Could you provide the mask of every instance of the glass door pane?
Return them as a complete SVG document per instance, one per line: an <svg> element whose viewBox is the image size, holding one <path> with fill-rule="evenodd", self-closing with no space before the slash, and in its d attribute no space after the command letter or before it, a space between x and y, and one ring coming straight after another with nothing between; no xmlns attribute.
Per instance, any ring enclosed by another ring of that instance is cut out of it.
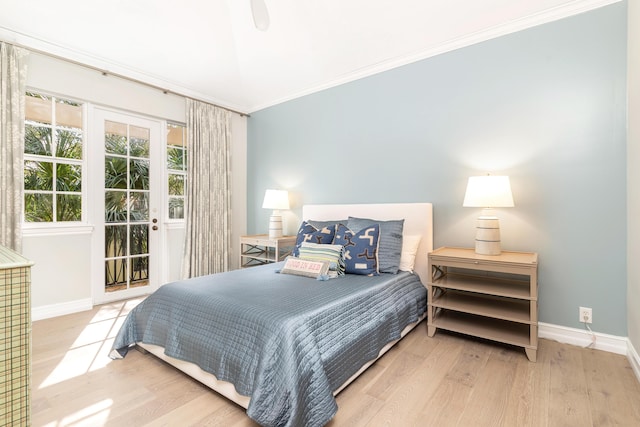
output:
<svg viewBox="0 0 640 427"><path fill-rule="evenodd" d="M94 305L141 296L155 291L162 280L163 268L161 262L163 237L158 219L164 218L162 193L164 165L163 161L164 143L162 136L163 122L130 114L99 108L92 110L93 130L88 147L90 154L89 169L92 185L89 196L91 207L90 221L96 226L92 260L93 285L92 294Z"/></svg>
<svg viewBox="0 0 640 427"><path fill-rule="evenodd" d="M149 276L150 255L149 248L149 232L151 227L150 214L150 129L116 121L105 120L104 125L104 192L105 248L104 257L105 269L104 292L117 292L150 285Z"/></svg>

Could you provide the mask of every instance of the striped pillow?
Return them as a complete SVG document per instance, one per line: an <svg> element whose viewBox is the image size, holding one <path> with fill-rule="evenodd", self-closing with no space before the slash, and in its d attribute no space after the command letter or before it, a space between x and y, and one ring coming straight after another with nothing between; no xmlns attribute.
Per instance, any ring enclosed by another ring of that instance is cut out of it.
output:
<svg viewBox="0 0 640 427"><path fill-rule="evenodd" d="M298 257L301 259L315 261L327 261L329 264L329 271L338 276L341 276L345 274L345 269L343 255L343 249L342 245L324 244L320 244L309 242L303 242L300 247Z"/></svg>
<svg viewBox="0 0 640 427"><path fill-rule="evenodd" d="M303 221L297 233L296 243L291 254L295 257L299 256L298 250L303 242L309 242L321 244L331 244L334 238L335 232L335 225L326 227L317 228L306 221Z"/></svg>

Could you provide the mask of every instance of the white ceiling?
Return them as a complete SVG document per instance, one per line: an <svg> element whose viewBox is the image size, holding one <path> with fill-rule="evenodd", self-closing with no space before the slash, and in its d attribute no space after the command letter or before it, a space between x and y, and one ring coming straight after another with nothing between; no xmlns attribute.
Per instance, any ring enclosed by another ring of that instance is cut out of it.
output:
<svg viewBox="0 0 640 427"><path fill-rule="evenodd" d="M270 27L265 33L254 28L248 0L0 0L0 39L154 85L175 92L244 112L250 112L306 94L483 40L568 16L618 1L612 0L265 0L270 16Z"/></svg>

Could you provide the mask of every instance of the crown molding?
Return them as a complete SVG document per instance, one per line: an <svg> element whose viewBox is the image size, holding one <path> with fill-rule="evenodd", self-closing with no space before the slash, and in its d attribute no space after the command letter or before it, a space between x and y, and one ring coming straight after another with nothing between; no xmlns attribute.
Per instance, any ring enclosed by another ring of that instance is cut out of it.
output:
<svg viewBox="0 0 640 427"><path fill-rule="evenodd" d="M553 8L476 32L461 37L446 41L428 49L378 63L370 67L366 67L340 77L264 104L254 106L249 109L250 113L288 101L370 76L445 53L537 26L556 21L616 3L623 0L576 0L561 6Z"/></svg>
<svg viewBox="0 0 640 427"><path fill-rule="evenodd" d="M32 52L94 70L101 73L125 79L133 82L151 87L163 92L201 101L221 107L241 115L247 115L245 106L237 105L199 92L181 85L119 63L112 61L75 49L70 48L38 38L17 32L7 28L0 26L0 40L28 50Z"/></svg>
<svg viewBox="0 0 640 427"><path fill-rule="evenodd" d="M59 45L0 26L0 40L17 45L38 53L64 60L102 72L151 86L163 91L217 105L240 113L246 114L363 78L448 52L540 25L555 21L616 3L623 0L574 0L560 6L498 25L454 39L448 40L430 48L384 61L375 64L290 94L264 103L253 105L239 105L201 93L195 90L133 68L84 52Z"/></svg>

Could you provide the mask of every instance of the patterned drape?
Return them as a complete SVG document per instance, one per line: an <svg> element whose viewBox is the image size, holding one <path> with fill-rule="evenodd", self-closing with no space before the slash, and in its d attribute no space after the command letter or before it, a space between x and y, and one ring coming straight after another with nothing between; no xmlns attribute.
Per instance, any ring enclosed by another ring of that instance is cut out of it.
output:
<svg viewBox="0 0 640 427"><path fill-rule="evenodd" d="M229 270L231 239L231 215L230 114L227 110L208 104L193 100L187 98L187 144L188 150L187 173L186 222L185 250L182 268L182 274L184 278L200 276Z"/></svg>
<svg viewBox="0 0 640 427"><path fill-rule="evenodd" d="M21 231L23 196L23 173L25 102L26 74L26 57L28 51L0 41L0 190L0 244L19 252L21 251L22 239Z"/></svg>

